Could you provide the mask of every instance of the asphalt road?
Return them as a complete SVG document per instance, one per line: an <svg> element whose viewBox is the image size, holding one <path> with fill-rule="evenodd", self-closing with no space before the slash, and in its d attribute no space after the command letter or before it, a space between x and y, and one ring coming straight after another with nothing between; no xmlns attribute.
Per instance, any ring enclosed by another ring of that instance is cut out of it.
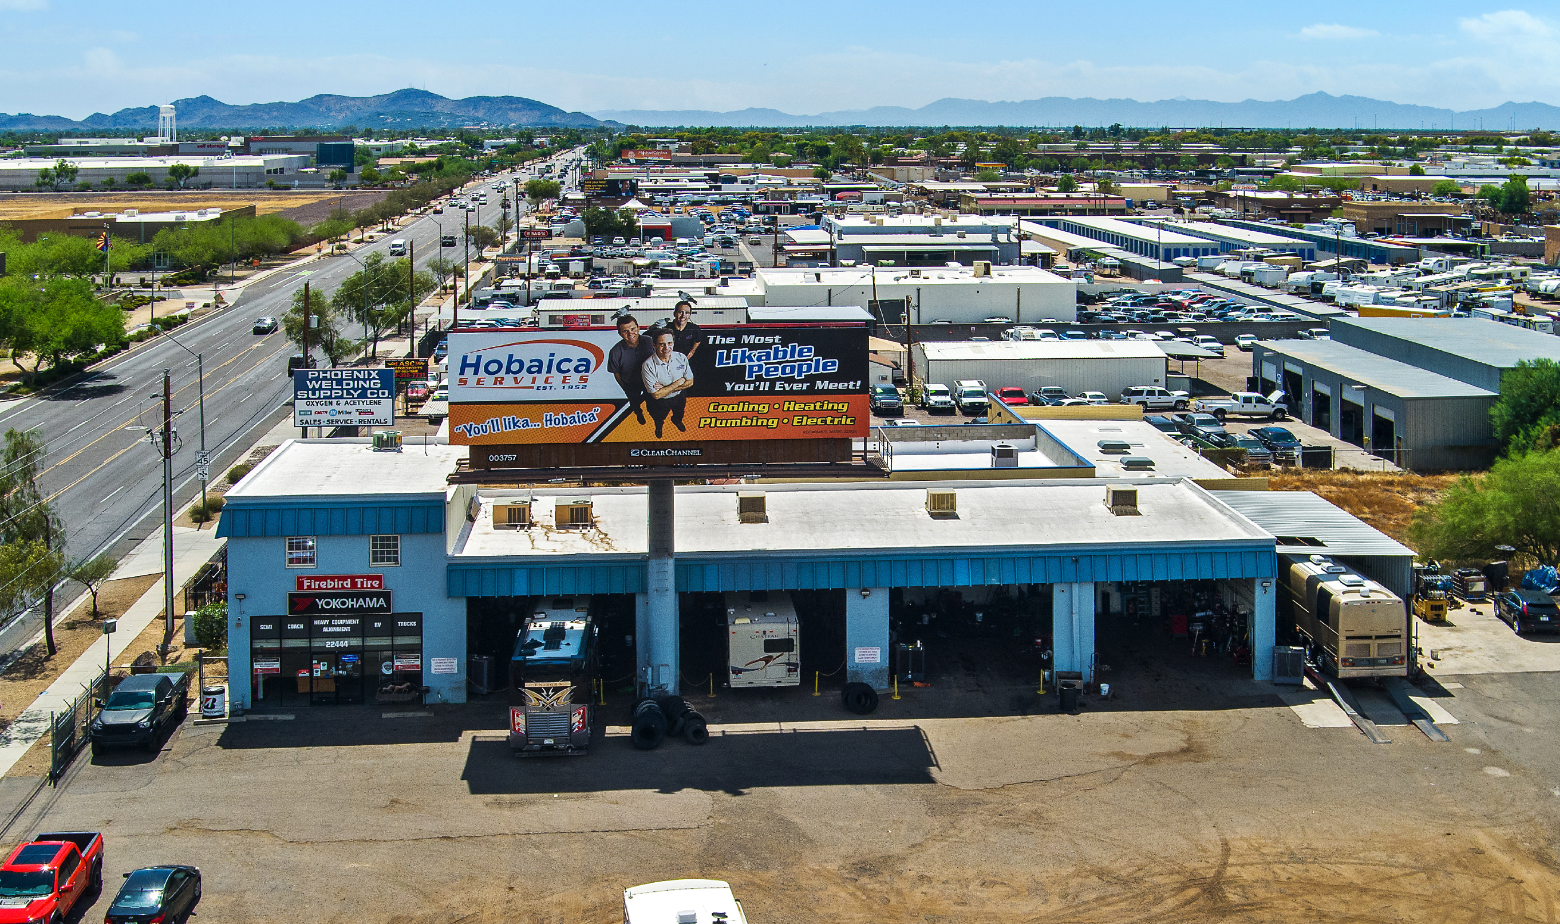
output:
<svg viewBox="0 0 1560 924"><path fill-rule="evenodd" d="M72 558L125 553L161 525L162 462L141 427L161 427L162 372L170 370L179 441L172 464L176 507L198 495L197 452L201 446L199 354L204 366L205 444L213 456L209 474L214 484L246 452L254 439L282 417L291 395L286 358L296 352L280 333L253 335L254 318L283 315L305 281L325 298L373 252L387 253L390 239L410 241L418 269L440 253L440 230L462 234L466 217L449 209L442 215L426 215L397 232L346 255L315 261L247 287L229 308L175 330L164 338L100 365L76 381L38 396L0 403L0 429L40 429L48 450L41 466L40 484L66 528L66 551ZM41 629L41 614L31 611L0 629L0 659L12 654ZM495 225L503 213L491 191L490 204L471 214L471 223ZM442 249L457 262L465 248ZM495 177L481 181L485 189L500 181Z"/></svg>

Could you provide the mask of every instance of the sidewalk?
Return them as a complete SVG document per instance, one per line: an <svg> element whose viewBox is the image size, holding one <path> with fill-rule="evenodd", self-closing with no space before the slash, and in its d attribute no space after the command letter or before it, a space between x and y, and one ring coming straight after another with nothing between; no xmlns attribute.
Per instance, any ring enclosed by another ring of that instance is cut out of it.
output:
<svg viewBox="0 0 1560 924"><path fill-rule="evenodd" d="M49 734L52 714L61 711L97 677L109 660L119 657L162 612L164 605L164 580L158 580L119 619L116 633L100 637L45 690L0 736L0 777L9 771L39 739ZM199 530L174 526L174 579L176 586L182 587L225 541L216 537L213 530ZM160 528L124 559L113 577L118 578L161 572L162 532Z"/></svg>

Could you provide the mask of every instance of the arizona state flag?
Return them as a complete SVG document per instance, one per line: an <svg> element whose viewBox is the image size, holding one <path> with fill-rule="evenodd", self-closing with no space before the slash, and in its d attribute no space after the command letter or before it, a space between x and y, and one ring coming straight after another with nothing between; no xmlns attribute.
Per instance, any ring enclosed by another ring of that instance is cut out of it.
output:
<svg viewBox="0 0 1560 924"><path fill-rule="evenodd" d="M107 253L109 249L109 236L106 231L101 233L97 241L96 248L101 252Z"/></svg>

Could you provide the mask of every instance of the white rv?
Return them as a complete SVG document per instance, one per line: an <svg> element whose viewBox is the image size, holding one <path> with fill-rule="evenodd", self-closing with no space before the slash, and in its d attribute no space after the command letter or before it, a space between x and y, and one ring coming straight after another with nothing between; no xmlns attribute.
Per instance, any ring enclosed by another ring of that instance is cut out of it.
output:
<svg viewBox="0 0 1560 924"><path fill-rule="evenodd" d="M798 686L801 682L798 623L792 599L786 591L744 591L726 593L730 688Z"/></svg>
<svg viewBox="0 0 1560 924"><path fill-rule="evenodd" d="M681 879L636 886L624 891L624 924L748 924L741 906L725 881L698 879Z"/></svg>

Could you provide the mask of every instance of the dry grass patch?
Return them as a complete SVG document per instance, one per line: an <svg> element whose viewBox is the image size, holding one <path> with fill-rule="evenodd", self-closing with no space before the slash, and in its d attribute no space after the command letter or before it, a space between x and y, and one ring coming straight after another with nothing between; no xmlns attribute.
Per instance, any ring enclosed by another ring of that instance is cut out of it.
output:
<svg viewBox="0 0 1560 924"><path fill-rule="evenodd" d="M1275 470L1269 480L1270 491L1311 491L1406 545L1406 530L1417 508L1437 499L1460 476L1455 474L1430 474L1375 472L1362 472L1347 470Z"/></svg>

